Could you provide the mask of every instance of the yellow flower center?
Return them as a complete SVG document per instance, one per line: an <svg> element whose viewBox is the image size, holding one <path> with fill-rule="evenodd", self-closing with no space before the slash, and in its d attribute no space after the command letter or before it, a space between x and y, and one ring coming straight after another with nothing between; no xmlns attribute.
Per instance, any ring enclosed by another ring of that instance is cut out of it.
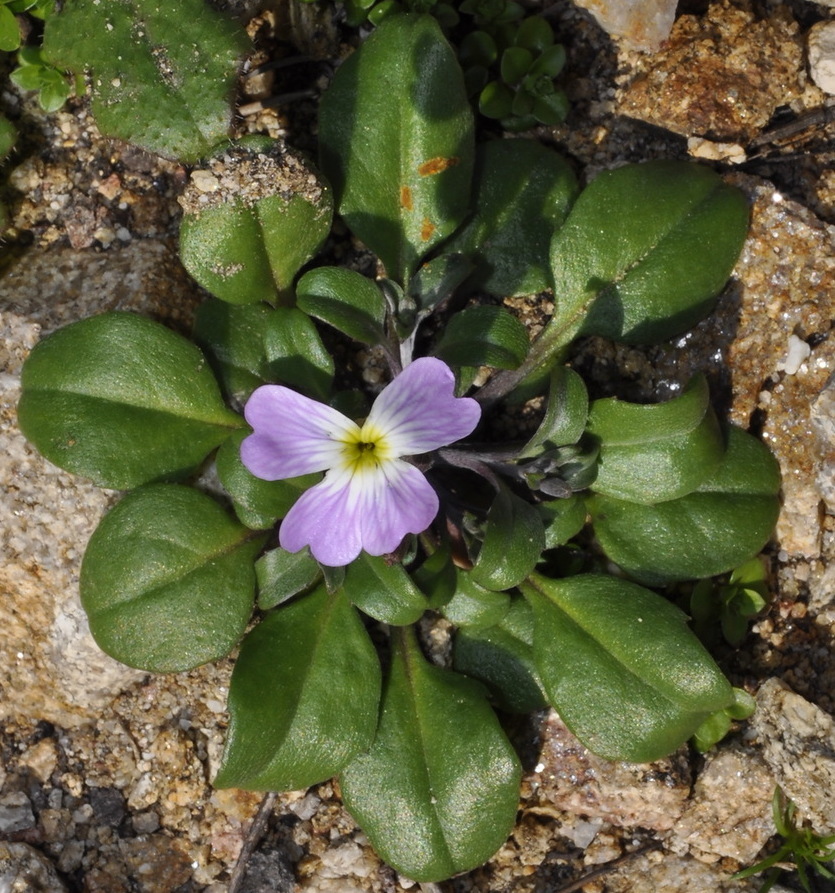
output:
<svg viewBox="0 0 835 893"><path fill-rule="evenodd" d="M366 425L347 435L342 441L344 445L343 455L345 466L355 473L372 470L384 462L394 458L391 448L388 444L384 433L376 427Z"/></svg>

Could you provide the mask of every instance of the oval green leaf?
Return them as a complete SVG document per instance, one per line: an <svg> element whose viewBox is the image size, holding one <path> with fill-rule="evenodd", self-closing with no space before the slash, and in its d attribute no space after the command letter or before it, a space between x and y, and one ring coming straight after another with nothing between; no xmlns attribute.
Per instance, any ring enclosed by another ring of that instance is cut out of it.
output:
<svg viewBox="0 0 835 893"><path fill-rule="evenodd" d="M532 438L519 453L519 458L528 458L538 455L548 446L559 446L575 444L584 433L588 421L589 403L588 392L581 376L568 366L558 366L551 372L547 405L543 420Z"/></svg>
<svg viewBox="0 0 835 893"><path fill-rule="evenodd" d="M179 672L227 655L243 634L251 614L255 596L254 559L263 544L263 537L253 537L251 532L236 522L210 497L185 486L154 484L131 492L104 517L89 541L82 564L80 582L81 601L89 619L91 631L101 649L123 663L153 672Z"/></svg>
<svg viewBox="0 0 835 893"><path fill-rule="evenodd" d="M474 581L470 573L457 568L457 583L454 595L442 608L442 613L450 622L459 627L468 627L479 628L493 625L499 622L508 611L510 604L510 597L507 593L488 590Z"/></svg>
<svg viewBox="0 0 835 893"><path fill-rule="evenodd" d="M524 360L529 348L528 334L524 324L504 308L490 305L470 307L452 316L445 327L434 352L437 356L453 366L476 366L485 365L505 369L515 369Z"/></svg>
<svg viewBox="0 0 835 893"><path fill-rule="evenodd" d="M594 753L612 760L647 762L666 756L687 740L710 714L727 706L732 700L731 686L688 626L686 616L665 599L633 583L602 575L580 575L557 581L533 575L521 588L535 611L534 661L548 698L572 732Z"/></svg>
<svg viewBox="0 0 835 893"><path fill-rule="evenodd" d="M564 221L578 190L576 178L568 164L561 156L533 140L493 140L477 147L474 181L473 215L448 243L444 250L469 255L476 264L476 271L468 280L468 287L500 296L534 294L549 287L551 280L549 257L550 243L554 232Z"/></svg>
<svg viewBox="0 0 835 893"><path fill-rule="evenodd" d="M22 370L22 395L18 408L18 421L25 436L55 465L86 477L103 487L125 489L163 478L180 478L195 469L207 455L245 422L225 407L215 377L201 352L193 344L156 322L131 313L113 312L76 322L51 334L34 348Z"/></svg>
<svg viewBox="0 0 835 893"><path fill-rule="evenodd" d="M600 444L596 478L590 488L604 495L644 504L653 504L678 498L691 492L717 468L724 454L725 444L716 418L709 404L709 392L706 379L700 375L693 378L680 396L661 404L641 405L610 398L592 401L589 413L587 430Z"/></svg>
<svg viewBox="0 0 835 893"><path fill-rule="evenodd" d="M537 510L534 506L518 497L503 486L496 496L487 515L484 539L480 552L470 573L474 581L487 589L504 590L517 585L534 569L545 547L545 535L542 521Z"/></svg>
<svg viewBox="0 0 835 893"><path fill-rule="evenodd" d="M382 675L377 654L357 613L340 592L330 594L325 586L318 586L312 593L267 615L244 640L232 676L228 701L230 724L223 758L215 782L216 786L278 791L302 789L332 777L371 744L377 723Z"/></svg>
<svg viewBox="0 0 835 893"><path fill-rule="evenodd" d="M578 197L564 226L555 234L550 251L556 301L555 315L544 332L545 343L554 339L564 344L576 334L596 334L632 343L659 342L686 330L710 312L716 296L731 273L748 231L748 205L741 191L727 185L710 169L685 162L656 161L638 165L628 165L600 174Z"/></svg>
<svg viewBox="0 0 835 893"><path fill-rule="evenodd" d="M300 309L330 325L357 341L370 344L377 344L385 340L384 326L386 309L385 300L380 289L374 281L352 270L334 267L322 267L309 271L300 278L296 291L297 304Z"/></svg>
<svg viewBox="0 0 835 893"><path fill-rule="evenodd" d="M425 597L400 563L388 563L383 556L372 556L363 552L347 567L343 585L346 595L357 608L377 620L391 625L406 625L416 622L429 606Z"/></svg>
<svg viewBox="0 0 835 893"><path fill-rule="evenodd" d="M180 232L180 254L184 267L206 289L218 298L234 304L292 302L290 288L297 272L317 251L329 233L332 219L332 199L330 190L319 178L309 163L287 150L282 142L260 140L243 141L227 148L204 167L193 171L189 186L180 200L185 210Z"/></svg>
<svg viewBox="0 0 835 893"><path fill-rule="evenodd" d="M656 505L641 505L600 495L587 500L595 533L606 554L638 581L651 585L714 576L731 570L761 551L772 534L780 509L778 494L780 483L779 467L773 456L760 441L738 428L728 429L728 447L721 464L695 491L681 498Z"/></svg>
<svg viewBox="0 0 835 893"><path fill-rule="evenodd" d="M512 601L509 609L498 623L490 627L461 629L456 633L453 655L453 665L455 670L480 681L489 689L492 699L500 709L514 713L526 713L546 707L548 702L543 692L533 660L533 643L534 615L529 603L518 595Z"/></svg>
<svg viewBox="0 0 835 893"><path fill-rule="evenodd" d="M383 859L410 879L423 882L440 881L484 863L508 836L516 817L521 772L518 759L487 702L480 686L460 675L428 664L421 656L417 645L405 631L396 638L390 674L384 690L380 725L371 749L354 760L339 777L345 804Z"/></svg>
<svg viewBox="0 0 835 893"><path fill-rule="evenodd" d="M43 44L44 57L59 69L70 69L79 75L92 70L91 83L95 121L103 135L133 143L158 154L185 162L195 162L228 136L232 118L232 104L239 66L250 45L241 27L231 19L216 12L202 0L181 0L173 4L150 0L122 0L102 6L99 0L76 0L46 19Z"/></svg>
<svg viewBox="0 0 835 893"><path fill-rule="evenodd" d="M280 548L273 548L259 558L255 566L258 589L258 607L262 610L267 610L312 587L322 576L322 569L306 547L295 554Z"/></svg>
<svg viewBox="0 0 835 893"><path fill-rule="evenodd" d="M406 285L421 258L453 232L468 211L474 149L473 115L467 98L460 64L433 16L391 15L338 70L321 102L319 131L322 168L334 187L339 212L353 232L382 259L389 276Z"/></svg>

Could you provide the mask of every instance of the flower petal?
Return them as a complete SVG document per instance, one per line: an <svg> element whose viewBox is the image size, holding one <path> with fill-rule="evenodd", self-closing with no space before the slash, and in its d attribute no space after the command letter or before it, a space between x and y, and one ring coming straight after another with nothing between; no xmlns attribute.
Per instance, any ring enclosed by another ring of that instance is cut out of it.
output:
<svg viewBox="0 0 835 893"><path fill-rule="evenodd" d="M334 409L285 387L276 385L267 385L257 388L250 397L245 408L245 419L255 431L241 443L241 460L252 474L265 480L278 480L326 470L339 461L345 449L339 441L358 436L359 428L355 423Z"/></svg>
<svg viewBox="0 0 835 893"><path fill-rule="evenodd" d="M396 459L354 474L350 471L334 469L327 474L323 481L305 492L293 506L281 524L279 538L282 548L294 553L309 544L313 556L324 565L343 566L354 560L363 549L373 555L381 555L395 550L406 534L422 532L430 525L438 510L438 498L430 484L416 468Z"/></svg>
<svg viewBox="0 0 835 893"><path fill-rule="evenodd" d="M448 366L439 359L426 357L415 360L377 396L362 431L377 431L383 434L387 445L396 456L420 454L452 443L470 434L478 424L481 414L480 404L470 398L458 398L454 396L454 376Z"/></svg>

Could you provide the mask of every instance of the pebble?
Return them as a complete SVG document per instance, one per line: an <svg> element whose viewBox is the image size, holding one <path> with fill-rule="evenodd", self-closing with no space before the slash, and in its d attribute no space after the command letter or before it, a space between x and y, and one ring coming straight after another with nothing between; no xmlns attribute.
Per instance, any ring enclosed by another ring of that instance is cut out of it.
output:
<svg viewBox="0 0 835 893"><path fill-rule="evenodd" d="M35 819L30 799L23 792L17 791L12 791L0 797L0 834L10 834L35 827Z"/></svg>
<svg viewBox="0 0 835 893"><path fill-rule="evenodd" d="M674 22L677 3L676 0L577 0L577 5L589 11L604 30L612 36L623 41L626 45L634 49L644 51L655 51L669 35Z"/></svg>
<svg viewBox="0 0 835 893"><path fill-rule="evenodd" d="M828 94L835 94L835 21L825 21L814 24L807 35L807 49L810 75L815 84L822 90Z"/></svg>
<svg viewBox="0 0 835 893"><path fill-rule="evenodd" d="M67 893L67 888L61 880L51 862L34 848L24 843L8 842L0 842L0 891L6 893Z"/></svg>

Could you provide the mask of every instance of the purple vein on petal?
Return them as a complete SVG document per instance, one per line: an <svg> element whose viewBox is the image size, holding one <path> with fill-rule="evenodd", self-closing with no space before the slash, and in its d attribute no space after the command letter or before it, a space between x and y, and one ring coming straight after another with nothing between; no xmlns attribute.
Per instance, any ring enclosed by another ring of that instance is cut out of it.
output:
<svg viewBox="0 0 835 893"><path fill-rule="evenodd" d="M245 419L255 431L241 443L241 459L246 468L257 477L267 480L278 480L326 470L338 462L343 451L340 441L357 436L359 429L355 423L334 409L282 386L266 385L255 390L245 406Z"/></svg>
<svg viewBox="0 0 835 893"><path fill-rule="evenodd" d="M471 398L458 398L454 396L454 377L448 366L438 359L426 357L415 360L383 390L376 400L366 422L369 429L375 428L385 432L386 441L397 456L421 454L452 443L470 434L479 423L481 412L479 404Z"/></svg>

